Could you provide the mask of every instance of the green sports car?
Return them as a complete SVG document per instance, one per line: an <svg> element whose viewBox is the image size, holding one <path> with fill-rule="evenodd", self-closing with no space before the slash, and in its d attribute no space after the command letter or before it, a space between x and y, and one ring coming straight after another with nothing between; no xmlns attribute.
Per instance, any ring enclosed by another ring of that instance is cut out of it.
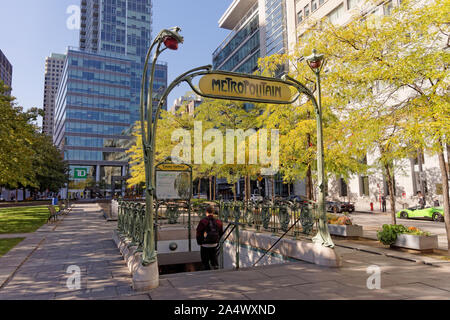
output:
<svg viewBox="0 0 450 320"><path fill-rule="evenodd" d="M413 208L403 209L401 211L397 212L397 217L406 219L411 218L429 218L435 221L442 222L444 221L444 215L443 208L430 207L422 209L420 209L416 207L411 207Z"/></svg>

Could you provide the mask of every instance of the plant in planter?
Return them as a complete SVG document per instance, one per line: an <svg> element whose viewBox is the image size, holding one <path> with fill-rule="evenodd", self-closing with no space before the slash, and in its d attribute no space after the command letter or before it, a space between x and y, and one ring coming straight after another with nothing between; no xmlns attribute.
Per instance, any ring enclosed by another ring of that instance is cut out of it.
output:
<svg viewBox="0 0 450 320"><path fill-rule="evenodd" d="M327 216L328 220L328 224L337 225L353 225L352 221L351 220L348 216L340 216L332 214L328 214Z"/></svg>
<svg viewBox="0 0 450 320"><path fill-rule="evenodd" d="M349 238L350 237L357 238L363 236L363 227L356 225L355 226L349 216L343 215L328 214L328 225L329 231L331 235L340 236Z"/></svg>
<svg viewBox="0 0 450 320"><path fill-rule="evenodd" d="M378 240L385 245L392 245L396 242L399 235L404 234L428 237L432 235L428 232L425 232L415 227L410 227L408 228L402 225L390 225L384 224L382 230L377 233Z"/></svg>

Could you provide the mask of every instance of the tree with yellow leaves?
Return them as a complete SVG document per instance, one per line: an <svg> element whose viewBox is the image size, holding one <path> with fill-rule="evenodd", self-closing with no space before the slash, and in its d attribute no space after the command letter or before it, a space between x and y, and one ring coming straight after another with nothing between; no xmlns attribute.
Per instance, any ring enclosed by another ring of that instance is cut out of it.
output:
<svg viewBox="0 0 450 320"><path fill-rule="evenodd" d="M395 224L394 172L396 163L419 149L438 156L440 164L443 188L445 217L448 239L450 245L450 221L448 183L448 174L443 153L450 141L449 75L448 68L450 62L449 45L449 28L450 4L448 0L422 1L406 0L388 15L383 16L356 14L348 24L341 26L334 25L326 19L309 23L314 26L302 37L296 49L288 55L279 58L282 63L289 61L293 73L299 80L308 81L304 75L309 73L301 59L306 56L315 48L326 56L328 61L323 73L324 101L325 110L329 109L330 115L336 116L340 121L325 124L325 136L331 125L342 131L335 143L347 149L366 152L379 155L377 163L382 170L388 184L391 197L392 219ZM326 149L331 149L328 141ZM334 160L330 157L327 164ZM378 1L371 4L378 5Z"/></svg>

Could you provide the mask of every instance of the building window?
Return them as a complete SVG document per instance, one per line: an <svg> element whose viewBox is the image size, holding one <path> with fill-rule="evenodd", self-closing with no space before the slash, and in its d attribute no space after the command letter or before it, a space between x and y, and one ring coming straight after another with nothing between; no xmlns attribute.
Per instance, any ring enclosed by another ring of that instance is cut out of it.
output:
<svg viewBox="0 0 450 320"><path fill-rule="evenodd" d="M305 17L308 17L310 13L309 5L308 5L304 7L304 11Z"/></svg>
<svg viewBox="0 0 450 320"><path fill-rule="evenodd" d="M361 0L347 0L347 9L349 10L355 7Z"/></svg>
<svg viewBox="0 0 450 320"><path fill-rule="evenodd" d="M393 7L393 5L392 1L388 1L390 2L385 3L384 8L384 14L386 15L390 15L392 11Z"/></svg>
<svg viewBox="0 0 450 320"><path fill-rule="evenodd" d="M360 178L360 195L363 196L369 196L369 177L367 176L363 176L361 177Z"/></svg>
<svg viewBox="0 0 450 320"><path fill-rule="evenodd" d="M298 23L301 23L303 20L303 11L301 10L302 11L298 12L297 16L298 18Z"/></svg>
<svg viewBox="0 0 450 320"><path fill-rule="evenodd" d="M343 178L340 178L339 185L340 196L343 197L347 197L348 195L348 186L346 182Z"/></svg>
<svg viewBox="0 0 450 320"><path fill-rule="evenodd" d="M321 6L325 1L326 0L319 0L319 6Z"/></svg>
<svg viewBox="0 0 450 320"><path fill-rule="evenodd" d="M343 14L343 4L341 4L328 15L328 17L331 23L337 23L342 16Z"/></svg>
<svg viewBox="0 0 450 320"><path fill-rule="evenodd" d="M442 183L438 183L436 184L435 185L436 191L436 195L443 195L443 187Z"/></svg>
<svg viewBox="0 0 450 320"><path fill-rule="evenodd" d="M318 6L317 4L317 0L313 0L311 3L311 12L315 12L313 11L317 10Z"/></svg>

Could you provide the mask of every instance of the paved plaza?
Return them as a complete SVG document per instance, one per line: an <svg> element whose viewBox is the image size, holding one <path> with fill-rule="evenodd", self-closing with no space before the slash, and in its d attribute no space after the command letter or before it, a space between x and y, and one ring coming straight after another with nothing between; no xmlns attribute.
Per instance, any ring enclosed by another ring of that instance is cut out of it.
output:
<svg viewBox="0 0 450 320"><path fill-rule="evenodd" d="M13 300L36 299L42 300L93 299L179 300L196 299L268 300L347 299L428 299L435 300L450 299L450 261L409 259L410 255L404 253L391 256L385 254L391 250L370 249L361 245L353 245L351 241L335 241L338 245L336 249L343 259L343 267L338 269L329 269L302 262L260 267L235 271L229 270L209 271L161 276L160 288L144 293L134 292L131 287L132 281L129 271L112 238L112 232L116 227L116 222L107 222L103 216L99 206L95 204L77 204L69 215L64 217L56 224L45 225L33 234L28 234L25 240L0 259L0 300ZM381 290L371 290L367 289L367 267L375 265L381 268ZM69 275L67 271L70 266L78 266L81 272L81 290L71 290L66 286Z"/></svg>

